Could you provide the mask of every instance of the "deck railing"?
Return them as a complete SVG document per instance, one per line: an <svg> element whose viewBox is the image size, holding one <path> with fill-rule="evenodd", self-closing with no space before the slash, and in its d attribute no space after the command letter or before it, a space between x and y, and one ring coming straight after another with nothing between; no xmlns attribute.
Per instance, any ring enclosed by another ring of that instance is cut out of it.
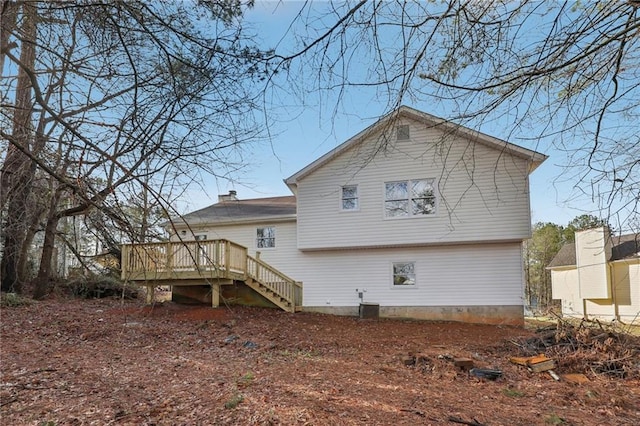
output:
<svg viewBox="0 0 640 426"><path fill-rule="evenodd" d="M138 281L169 279L176 280L199 277L206 278L227 278L245 280L252 279L284 299L294 307L302 305L302 284L287 276L260 259L249 256L246 247L225 239L213 240L126 244L122 245L122 276L123 280Z"/></svg>
<svg viewBox="0 0 640 426"><path fill-rule="evenodd" d="M246 266L247 248L227 240L207 240L205 241L191 241L129 244L124 244L122 248L122 278L127 279L132 276L146 275L155 276L159 273L167 273L199 270L204 271L213 270L232 271L236 273L246 274Z"/></svg>

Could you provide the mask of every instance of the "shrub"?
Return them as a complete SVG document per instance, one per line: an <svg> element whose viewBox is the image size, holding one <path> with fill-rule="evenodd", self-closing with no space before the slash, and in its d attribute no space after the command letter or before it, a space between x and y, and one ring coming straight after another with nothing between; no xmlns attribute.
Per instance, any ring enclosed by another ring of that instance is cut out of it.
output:
<svg viewBox="0 0 640 426"><path fill-rule="evenodd" d="M64 285L70 294L76 297L87 298L124 297L130 299L137 298L137 288L132 286L128 286L120 280L114 277L107 275L92 275L75 278L68 281Z"/></svg>
<svg viewBox="0 0 640 426"><path fill-rule="evenodd" d="M19 295L16 293L2 293L0 296L0 306L5 307L13 307L26 306L31 304L32 300Z"/></svg>

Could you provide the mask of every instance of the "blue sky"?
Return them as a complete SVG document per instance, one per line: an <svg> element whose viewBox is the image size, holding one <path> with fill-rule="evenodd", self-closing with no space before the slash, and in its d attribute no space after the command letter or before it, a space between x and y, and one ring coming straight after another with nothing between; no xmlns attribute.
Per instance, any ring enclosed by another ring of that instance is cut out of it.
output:
<svg viewBox="0 0 640 426"><path fill-rule="evenodd" d="M268 100L282 106L266 113L275 114L276 122L270 128L269 140L253 145L246 154L247 166L241 174L236 174L232 182L209 179L205 182L205 190L195 189L188 192L189 202L184 206L185 211L190 211L215 203L218 195L234 188L241 199L286 195L290 193L283 180L371 124L385 112L386 102L376 102L376 93L359 91L346 93L338 114L334 114L335 100L331 94L325 94L321 106L317 94L307 94L308 103L302 106L299 97L288 97L280 92L278 100ZM513 140L507 137L508 122L487 123L481 130L491 135L543 153L549 156L548 160L532 174L530 179L532 220L565 224L578 215L595 211L596 207L586 196L576 200L572 179L563 175L562 165L566 161L565 154L544 143L539 145L536 141ZM247 21L268 47L292 47L290 38L283 39L283 35L296 14L303 4L299 2L275 2L257 2L254 8L246 16ZM443 116L437 109L418 100L404 104L437 116Z"/></svg>

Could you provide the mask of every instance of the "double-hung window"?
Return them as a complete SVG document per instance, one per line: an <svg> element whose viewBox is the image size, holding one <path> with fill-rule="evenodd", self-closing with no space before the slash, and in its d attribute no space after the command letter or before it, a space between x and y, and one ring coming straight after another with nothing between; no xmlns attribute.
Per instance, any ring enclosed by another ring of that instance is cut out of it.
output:
<svg viewBox="0 0 640 426"><path fill-rule="evenodd" d="M256 247L259 248L275 248L275 227L261 227L257 228L257 232Z"/></svg>
<svg viewBox="0 0 640 426"><path fill-rule="evenodd" d="M415 263L413 262L393 262L393 286L415 286L416 282Z"/></svg>
<svg viewBox="0 0 640 426"><path fill-rule="evenodd" d="M358 189L357 185L350 185L348 186L343 186L341 189L341 210L346 211L355 211L359 209Z"/></svg>
<svg viewBox="0 0 640 426"><path fill-rule="evenodd" d="M385 217L391 218L402 217L411 217L436 214L436 206L435 179L417 179L415 180L408 180L385 183Z"/></svg>

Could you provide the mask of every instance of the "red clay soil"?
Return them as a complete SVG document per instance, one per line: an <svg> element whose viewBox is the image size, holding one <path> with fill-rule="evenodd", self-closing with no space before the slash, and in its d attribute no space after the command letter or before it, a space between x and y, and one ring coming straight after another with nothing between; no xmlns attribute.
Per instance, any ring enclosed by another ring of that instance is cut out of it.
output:
<svg viewBox="0 0 640 426"><path fill-rule="evenodd" d="M181 306L170 303L147 308L136 302L105 300L54 300L1 310L1 425L192 425L196 424L377 425L640 425L640 382L636 379L609 378L590 374L588 383L577 385L552 379L547 373L532 373L508 362L509 357L518 355L517 339L533 335L534 331L509 327L389 320L371 320L304 313L291 314L275 310L241 307L212 309L208 307ZM477 378L454 366L451 357L471 357L475 366L500 369L504 376L494 381ZM423 362L407 367L404 360L419 353Z"/></svg>

